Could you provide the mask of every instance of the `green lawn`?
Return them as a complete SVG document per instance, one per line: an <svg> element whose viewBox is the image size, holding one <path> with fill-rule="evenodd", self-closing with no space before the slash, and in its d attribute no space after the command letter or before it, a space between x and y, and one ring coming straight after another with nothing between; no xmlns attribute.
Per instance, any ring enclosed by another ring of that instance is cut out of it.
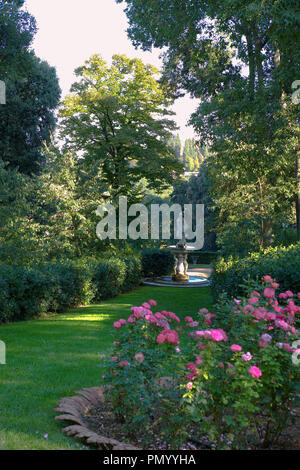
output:
<svg viewBox="0 0 300 470"><path fill-rule="evenodd" d="M72 310L65 313L42 319L0 326L0 339L6 343L7 350L6 365L0 365L0 449L74 449L78 448L73 439L65 437L61 432L63 422L55 422L53 410L60 398L70 395L74 391L84 387L97 386L101 375L101 368L98 358L99 353L107 351L111 346L114 332L111 324L121 317L127 318L130 313L129 308L133 305L138 305L152 298L158 301L158 310L166 309L173 311L181 317L194 314L202 307L211 307L212 303L209 288L191 289L156 287L141 287L136 290L100 304Z"/></svg>

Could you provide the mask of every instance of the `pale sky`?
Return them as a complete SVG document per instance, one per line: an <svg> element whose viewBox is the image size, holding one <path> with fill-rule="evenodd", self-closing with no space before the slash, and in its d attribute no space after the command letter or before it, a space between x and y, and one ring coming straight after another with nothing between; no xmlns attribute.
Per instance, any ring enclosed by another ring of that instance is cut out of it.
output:
<svg viewBox="0 0 300 470"><path fill-rule="evenodd" d="M109 63L113 54L124 54L132 58L139 57L146 63L152 64L159 68L161 64L159 57L160 50L156 49L151 52L144 52L134 48L127 36L127 19L123 9L126 4L116 4L115 0L26 0L26 6L28 10L35 18L39 29L32 46L38 56L56 68L62 90L63 96L68 93L71 85L76 80L73 71L92 55L98 53ZM180 129L179 133L182 141L187 138L194 137L193 129L185 126L189 117L196 107L197 102L187 97L177 99L173 108L177 115L173 117Z"/></svg>

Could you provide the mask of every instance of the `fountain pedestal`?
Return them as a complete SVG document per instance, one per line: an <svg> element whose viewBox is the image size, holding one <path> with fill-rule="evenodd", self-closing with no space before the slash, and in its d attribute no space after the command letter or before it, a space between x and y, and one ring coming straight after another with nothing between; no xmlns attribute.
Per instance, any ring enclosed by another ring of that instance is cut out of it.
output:
<svg viewBox="0 0 300 470"><path fill-rule="evenodd" d="M188 246L187 245L184 239L175 246L169 246L166 248L173 253L175 261L174 272L171 279L175 282L189 282L189 277L187 273L188 269L188 256L189 252L191 252L196 248Z"/></svg>
<svg viewBox="0 0 300 470"><path fill-rule="evenodd" d="M176 282L183 282L188 281L189 277L187 274L188 266L188 261L187 257L188 257L187 253L183 252L179 252L175 253L174 251L175 266L174 264L174 273L172 276L172 280Z"/></svg>

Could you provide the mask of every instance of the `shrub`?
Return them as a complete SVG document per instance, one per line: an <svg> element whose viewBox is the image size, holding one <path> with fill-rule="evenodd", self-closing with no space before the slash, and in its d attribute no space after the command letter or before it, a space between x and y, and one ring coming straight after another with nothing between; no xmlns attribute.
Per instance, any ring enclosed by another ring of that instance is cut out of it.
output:
<svg viewBox="0 0 300 470"><path fill-rule="evenodd" d="M150 278L163 276L171 274L174 268L174 257L170 251L161 249L148 249L143 251L142 256L142 267L143 275Z"/></svg>
<svg viewBox="0 0 300 470"><path fill-rule="evenodd" d="M0 308L0 321L5 322L15 320L24 320L32 316L40 314L47 305L49 281L42 274L27 267L20 267L5 265L1 265L0 272L0 277L5 286L5 299Z"/></svg>
<svg viewBox="0 0 300 470"><path fill-rule="evenodd" d="M125 278L123 284L121 288L122 292L127 292L139 286L141 282L142 273L142 269L141 258L137 256L127 256L120 259L125 262L126 268L126 273Z"/></svg>
<svg viewBox="0 0 300 470"><path fill-rule="evenodd" d="M159 429L161 435L174 445L179 445L186 437L181 415L179 403L182 393L177 378L180 359L175 349L178 342L178 334L175 328L180 321L176 315L170 312L152 314L150 303L155 306L156 302L152 300L139 307L131 307L132 314L127 320L121 319L113 324L117 333L111 357L106 358L104 381L111 386L106 389L106 397L110 402L114 412L124 424L124 429L131 435L136 435L136 430L139 429L139 435L144 444L150 444L152 436L146 431ZM176 387L164 387L161 379L166 373L166 369L170 378L169 383L173 384L177 383Z"/></svg>
<svg viewBox="0 0 300 470"><path fill-rule="evenodd" d="M17 305L14 299L10 295L9 283L9 279L11 276L11 270L10 266L1 263L0 268L0 323L4 322L8 322L12 320L17 310Z"/></svg>
<svg viewBox="0 0 300 470"><path fill-rule="evenodd" d="M126 266L125 262L117 258L112 258L98 263L94 263L91 265L92 273L92 281L95 286L95 300L97 301L106 299L114 297L120 294L126 277Z"/></svg>
<svg viewBox="0 0 300 470"><path fill-rule="evenodd" d="M49 303L49 311L62 311L63 309L75 306L84 305L92 301L95 295L95 286L92 284L91 273L87 263L83 260L76 262L66 260L60 263L49 263L38 267L39 271L52 280L51 299Z"/></svg>
<svg viewBox="0 0 300 470"><path fill-rule="evenodd" d="M112 355L106 359L105 370L106 396L127 431L135 436L137 427L145 444L149 445L149 435L158 432L171 448L180 446L186 441L192 426L194 434L198 430L198 437L204 434L216 443L216 447L238 449L264 447L276 443L292 412L299 404L300 381L299 348L297 349L300 321L300 293L296 294L288 290L275 296L279 285L269 276L265 276L263 285L254 283L246 298L219 302L215 315L202 308L196 321L190 316L185 317L186 329L176 325L180 320L174 313L165 311L153 313L152 306L156 308L156 302L150 301L139 307L131 307L131 317L114 322L116 334ZM169 387L163 387L160 378L167 374L170 378ZM180 341L186 330L190 331L185 341Z"/></svg>
<svg viewBox="0 0 300 470"><path fill-rule="evenodd" d="M280 286L269 277L265 276L264 285L254 283L252 292L248 292L247 298L234 300L226 303L220 302L215 316L200 310L201 323L204 328L199 327L191 335L195 340L194 353L199 359L199 349L201 349L201 362L198 367L193 363L191 382L191 388L188 394L189 403L193 410L197 410L199 420L201 420L203 432L207 432L217 442L219 448L247 448L251 446L266 447L276 443L291 416L291 410L299 405L300 377L300 365L295 360L300 351L297 347L300 332L295 329L299 326L300 310L299 304L300 294L295 295L290 291L279 294L276 299L275 291ZM212 325L216 323L217 329L208 329L207 325Z"/></svg>
<svg viewBox="0 0 300 470"><path fill-rule="evenodd" d="M189 263L193 263L193 258L197 258L197 264L210 264L214 261L215 261L218 255L218 252L208 251L195 251L195 252L188 255L188 261Z"/></svg>
<svg viewBox="0 0 300 470"><path fill-rule="evenodd" d="M141 277L141 267L139 258L131 256L123 259L113 258L101 261L82 260L76 261L65 260L59 263L49 263L33 266L14 266L0 263L0 323L26 319L38 316L47 312L60 312L68 308L87 304L94 300L98 301L112 297L136 287L140 283Z"/></svg>
<svg viewBox="0 0 300 470"><path fill-rule="evenodd" d="M248 257L240 259L228 258L230 259L219 258L216 263L214 271L211 277L212 285L212 292L215 300L219 297L222 292L226 292L229 297L235 297L241 295L246 292L248 282L252 279L261 279L264 274L268 274L277 279L283 289L290 289L296 291L300 291L300 242L290 247L282 247L270 248L266 250L250 254Z"/></svg>

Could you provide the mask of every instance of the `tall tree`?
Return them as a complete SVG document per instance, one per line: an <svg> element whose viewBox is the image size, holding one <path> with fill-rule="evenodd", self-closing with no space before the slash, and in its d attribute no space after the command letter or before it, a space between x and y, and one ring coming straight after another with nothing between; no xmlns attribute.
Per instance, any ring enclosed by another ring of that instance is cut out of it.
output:
<svg viewBox="0 0 300 470"><path fill-rule="evenodd" d="M168 144L173 150L178 160L182 161L181 146L182 148L182 146L179 134L176 134L176 136L172 135L168 140Z"/></svg>
<svg viewBox="0 0 300 470"><path fill-rule="evenodd" d="M103 181L108 185L111 198L114 199L120 195L130 196L136 183L145 178L150 189L163 188L182 172L182 167L167 142L172 130L176 129L175 123L167 117L173 114L168 108L172 101L168 95L168 90L160 86L156 78L158 70L149 65L144 65L140 59L130 59L123 55L114 55L110 68L99 55L94 55L81 67L75 72L80 81L72 85L71 94L66 97L61 110L62 122L62 137L66 139L66 147L82 151L81 157L89 171L101 172Z"/></svg>
<svg viewBox="0 0 300 470"><path fill-rule="evenodd" d="M242 213L246 227L251 227L247 233L248 238L263 246L272 242L272 225L287 212L294 212L300 198L296 184L295 169L297 146L295 142L296 106L292 107L290 98L292 82L298 78L300 70L300 6L297 0L258 0L247 2L231 0L201 2L193 0L163 2L154 0L145 6L141 0L126 0L126 10L129 20L129 35L136 46L141 45L145 50L153 47L168 47L164 54L165 68L164 79L178 97L184 88L202 102L191 121L203 140L212 145L215 158L213 166L219 170L212 173L215 177L214 196L219 215L219 227L221 231L229 222L233 223L231 233L237 233L236 226ZM236 204L229 204L233 197Z"/></svg>
<svg viewBox="0 0 300 470"><path fill-rule="evenodd" d="M214 217L212 209L212 202L209 194L210 180L207 169L207 165L209 157L200 164L198 175L194 175L187 180L175 182L173 192L171 196L172 203L180 204L182 207L186 204L204 204L204 208L205 224L204 228L205 232L204 237L204 243L203 250L216 250L216 243L215 241L216 235L214 231ZM193 229L196 229L196 214L193 212Z"/></svg>
<svg viewBox="0 0 300 470"><path fill-rule="evenodd" d="M190 139L186 139L185 142L183 152L183 160L185 164L186 171L198 171L203 161L204 155L204 150L199 148L194 138Z"/></svg>
<svg viewBox="0 0 300 470"><path fill-rule="evenodd" d="M0 106L0 158L8 164L8 168L17 168L26 175L38 172L43 161L42 154L42 149L44 142L48 143L55 126L55 117L54 112L59 103L60 91L55 69L43 61L39 60L29 48L36 29L34 18L27 12L22 9L24 1L5 1L0 3L0 79L6 83L6 104Z"/></svg>

